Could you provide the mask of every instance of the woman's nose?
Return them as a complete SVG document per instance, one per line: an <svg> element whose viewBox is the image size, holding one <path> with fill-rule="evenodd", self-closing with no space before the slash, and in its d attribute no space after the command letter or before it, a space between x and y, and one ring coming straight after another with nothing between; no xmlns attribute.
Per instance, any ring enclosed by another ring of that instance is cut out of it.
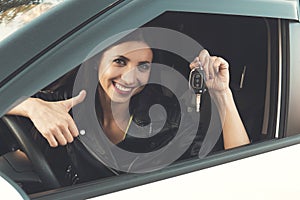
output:
<svg viewBox="0 0 300 200"><path fill-rule="evenodd" d="M134 66L133 68L129 68L125 71L124 72L123 74L122 72L121 78L128 86L135 85L135 84L137 77L136 70Z"/></svg>

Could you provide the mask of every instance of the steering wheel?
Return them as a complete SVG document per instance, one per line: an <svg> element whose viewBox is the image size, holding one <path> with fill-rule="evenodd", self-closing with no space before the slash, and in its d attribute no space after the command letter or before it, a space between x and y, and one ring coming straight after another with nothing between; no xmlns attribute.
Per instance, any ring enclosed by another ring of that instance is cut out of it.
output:
<svg viewBox="0 0 300 200"><path fill-rule="evenodd" d="M26 154L31 161L34 169L37 174L40 178L42 182L48 189L52 189L60 187L60 184L53 171L49 165L45 157L38 146L34 143L32 137L31 139L28 133L30 132L29 126L31 128L29 119L23 117L10 115L6 115L2 117L3 122L6 124L10 131L15 137L18 143L19 143Z"/></svg>

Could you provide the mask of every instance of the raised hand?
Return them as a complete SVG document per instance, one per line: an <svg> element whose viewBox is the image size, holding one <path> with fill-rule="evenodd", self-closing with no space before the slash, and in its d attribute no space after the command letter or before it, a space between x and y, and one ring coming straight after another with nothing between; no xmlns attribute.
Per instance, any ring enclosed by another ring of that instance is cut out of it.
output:
<svg viewBox="0 0 300 200"><path fill-rule="evenodd" d="M229 87L229 65L223 58L214 56L210 56L209 52L204 49L199 54L196 58L195 61L190 64L190 68L192 69L196 67L202 67L205 73L206 78L205 83L212 98L216 104L218 109L223 129L224 148L228 149L251 143L250 142L247 133L241 120L233 98L233 96Z"/></svg>
<svg viewBox="0 0 300 200"><path fill-rule="evenodd" d="M47 140L51 147L56 147L59 145L65 145L69 143L73 142L74 137L77 137L79 133L76 125L74 121L69 113L70 109L80 103L84 100L86 95L86 91L82 90L78 95L74 97L67 100L52 102L46 101L36 98L30 98L26 100L8 112L8 114L21 115L30 118L33 123L37 129L42 135Z"/></svg>
<svg viewBox="0 0 300 200"><path fill-rule="evenodd" d="M195 60L199 62L205 73L206 78L205 82L207 87L209 91L212 95L225 92L229 89L229 64L223 58L215 56L210 56L209 52L206 49L202 50L198 56ZM192 69L197 66L197 62L193 62L190 64L190 68Z"/></svg>

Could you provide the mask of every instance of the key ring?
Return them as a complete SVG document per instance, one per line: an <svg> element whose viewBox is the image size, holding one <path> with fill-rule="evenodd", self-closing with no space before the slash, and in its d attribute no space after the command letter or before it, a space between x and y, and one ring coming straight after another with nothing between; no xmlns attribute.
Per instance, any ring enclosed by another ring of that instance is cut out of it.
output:
<svg viewBox="0 0 300 200"><path fill-rule="evenodd" d="M189 75L189 88L193 90L196 96L196 112L200 112L201 96L206 90L205 81L205 73L202 67L198 57L193 61L195 65L196 64L198 65L192 69Z"/></svg>

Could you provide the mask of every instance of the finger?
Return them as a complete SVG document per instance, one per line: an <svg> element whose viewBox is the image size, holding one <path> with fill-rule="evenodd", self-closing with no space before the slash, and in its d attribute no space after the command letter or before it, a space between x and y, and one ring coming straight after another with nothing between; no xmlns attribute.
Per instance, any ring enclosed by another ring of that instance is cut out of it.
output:
<svg viewBox="0 0 300 200"><path fill-rule="evenodd" d="M67 100L61 101L63 103L67 110L68 111L73 107L80 103L84 100L86 96L86 92L85 90L81 90L79 94L76 96Z"/></svg>
<svg viewBox="0 0 300 200"><path fill-rule="evenodd" d="M205 59L202 68L203 66L204 73L205 71L205 76L206 78L204 79L208 80L209 78L209 70L210 58L211 57L207 56L203 59Z"/></svg>
<svg viewBox="0 0 300 200"><path fill-rule="evenodd" d="M201 58L203 56L210 56L209 52L205 49L202 49L199 54L199 58Z"/></svg>
<svg viewBox="0 0 300 200"><path fill-rule="evenodd" d="M194 61L190 63L190 69L198 68L202 67L202 63L200 61L199 57L197 57L193 60Z"/></svg>
<svg viewBox="0 0 300 200"><path fill-rule="evenodd" d="M209 73L209 79L214 79L214 78L216 74L215 75L215 70L214 68L216 64L215 61L217 57L213 56L212 55L209 59L209 65L208 69ZM219 67L218 65L217 67Z"/></svg>
<svg viewBox="0 0 300 200"><path fill-rule="evenodd" d="M73 137L77 137L79 134L78 128L77 127L73 119L69 121L68 129L69 129L71 136L72 134L72 140L73 138Z"/></svg>
<svg viewBox="0 0 300 200"><path fill-rule="evenodd" d="M202 67L205 73L205 75L208 79L209 75L208 67L209 65L209 56L210 58L209 52L205 49L204 49L200 52L199 57L198 55L200 61L202 65Z"/></svg>
<svg viewBox="0 0 300 200"><path fill-rule="evenodd" d="M63 135L67 142L69 143L73 142L73 137L69 129L70 128L65 127L61 129Z"/></svg>
<svg viewBox="0 0 300 200"><path fill-rule="evenodd" d="M210 56L209 52L205 49L203 49L199 54L198 59L199 57L199 60L203 66L205 64L206 58Z"/></svg>
<svg viewBox="0 0 300 200"><path fill-rule="evenodd" d="M66 139L60 130L57 128L55 132L53 132L53 134L55 138L58 143L58 144L63 146L67 144L67 140Z"/></svg>
<svg viewBox="0 0 300 200"><path fill-rule="evenodd" d="M216 57L216 58L213 65L213 69L215 74L217 74L219 72L221 65L222 62L220 57Z"/></svg>
<svg viewBox="0 0 300 200"><path fill-rule="evenodd" d="M45 134L45 137L51 147L57 147L58 145L58 144L55 138L52 134Z"/></svg>
<svg viewBox="0 0 300 200"><path fill-rule="evenodd" d="M219 70L228 70L229 68L229 63L224 59L220 57L218 57L218 60L220 63L219 67L220 65Z"/></svg>
<svg viewBox="0 0 300 200"><path fill-rule="evenodd" d="M227 61L220 57L218 57L215 61L215 68L218 68L214 70L218 70L218 74L221 76L229 76L229 65Z"/></svg>

